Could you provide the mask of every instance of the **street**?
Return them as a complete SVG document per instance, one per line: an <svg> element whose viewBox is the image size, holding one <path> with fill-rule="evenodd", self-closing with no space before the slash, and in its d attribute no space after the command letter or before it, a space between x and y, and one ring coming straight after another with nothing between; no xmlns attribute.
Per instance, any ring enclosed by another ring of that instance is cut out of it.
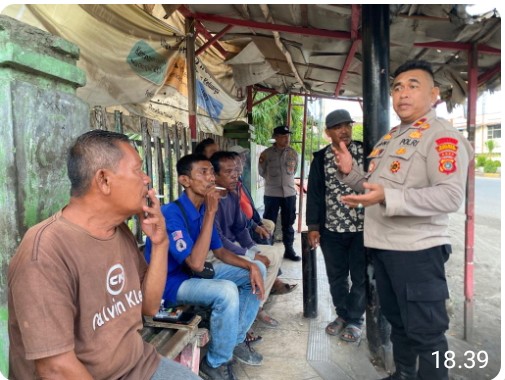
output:
<svg viewBox="0 0 505 380"><path fill-rule="evenodd" d="M501 256L501 178L475 177L475 192L474 257L473 264L474 272L473 281L468 288L473 291L473 301L468 304L466 330L469 334L465 341L465 295L464 291L465 275L465 219L464 204L457 213L451 215L449 231L452 241L453 253L446 264L447 278L449 286L451 299L449 305L451 321L448 334L450 349L454 351L457 365L451 370L451 379L467 380L493 379L499 372L501 365ZM483 351L482 355L487 355L489 362L482 368L477 365L472 368L465 368L463 361L466 353L470 352L476 354Z"/></svg>
<svg viewBox="0 0 505 380"><path fill-rule="evenodd" d="M501 218L501 178L475 177L475 202L476 216L478 219L492 218L500 220Z"/></svg>

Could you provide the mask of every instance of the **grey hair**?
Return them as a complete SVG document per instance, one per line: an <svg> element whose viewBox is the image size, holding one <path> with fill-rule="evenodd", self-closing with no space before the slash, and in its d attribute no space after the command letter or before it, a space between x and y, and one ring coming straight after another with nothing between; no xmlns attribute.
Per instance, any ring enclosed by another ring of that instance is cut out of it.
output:
<svg viewBox="0 0 505 380"><path fill-rule="evenodd" d="M98 170L105 169L115 170L123 156L123 152L120 148L120 142L130 142L129 138L125 135L120 133L102 130L91 130L78 137L73 145L69 148L67 159L67 171L71 184L71 196L78 197L84 195L89 189L92 180Z"/></svg>

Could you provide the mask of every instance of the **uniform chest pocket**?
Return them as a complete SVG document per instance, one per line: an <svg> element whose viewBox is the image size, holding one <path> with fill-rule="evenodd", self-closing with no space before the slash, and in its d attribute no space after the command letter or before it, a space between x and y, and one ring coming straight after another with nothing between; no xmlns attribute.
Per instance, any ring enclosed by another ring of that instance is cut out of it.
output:
<svg viewBox="0 0 505 380"><path fill-rule="evenodd" d="M385 180L400 184L404 184L415 156L415 149L407 149L403 147L399 147L393 154L386 155L380 160L384 162L384 166L380 173L380 177L385 179Z"/></svg>
<svg viewBox="0 0 505 380"><path fill-rule="evenodd" d="M268 173L270 177L279 177L281 174L281 168L279 162L279 160L275 158L273 158L268 160Z"/></svg>

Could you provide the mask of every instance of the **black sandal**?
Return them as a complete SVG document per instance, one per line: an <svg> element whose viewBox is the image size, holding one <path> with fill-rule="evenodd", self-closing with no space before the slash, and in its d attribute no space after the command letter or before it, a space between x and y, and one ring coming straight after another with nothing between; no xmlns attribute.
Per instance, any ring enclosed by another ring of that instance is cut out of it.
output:
<svg viewBox="0 0 505 380"><path fill-rule="evenodd" d="M258 343L262 341L262 336L258 335L257 336L251 328L246 334L245 342L249 344L249 345L253 345Z"/></svg>

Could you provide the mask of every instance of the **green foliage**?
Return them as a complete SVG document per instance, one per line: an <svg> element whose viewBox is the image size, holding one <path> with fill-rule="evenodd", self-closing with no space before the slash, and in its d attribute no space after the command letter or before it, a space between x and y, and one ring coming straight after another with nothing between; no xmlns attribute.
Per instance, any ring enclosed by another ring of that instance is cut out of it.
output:
<svg viewBox="0 0 505 380"><path fill-rule="evenodd" d="M487 159L486 155L482 154L478 154L476 157L476 167L483 167L485 164Z"/></svg>
<svg viewBox="0 0 505 380"><path fill-rule="evenodd" d="M363 125L354 123L352 133L352 139L358 141L363 142Z"/></svg>
<svg viewBox="0 0 505 380"><path fill-rule="evenodd" d="M495 141L492 139L485 141L485 144L488 150L489 154L490 157L492 153L496 145L495 146Z"/></svg>
<svg viewBox="0 0 505 380"><path fill-rule="evenodd" d="M495 173L497 172L497 168L502 165L501 164L500 161L488 160L487 160L484 166L484 173Z"/></svg>
<svg viewBox="0 0 505 380"><path fill-rule="evenodd" d="M253 108L253 124L255 128L255 143L266 146L271 146L269 141L272 137L272 132L275 127L281 125L286 125L287 115L289 100L289 96L284 94L280 94L263 101ZM301 153L302 147L303 123L303 107L304 101L303 97L297 96L292 96L291 105L292 103L290 128L293 133L291 137L291 146L299 153ZM307 121L306 148L306 157L311 157L312 152L326 144L321 133L312 130L311 126L320 123L312 115L308 114ZM256 102L270 95L266 93L257 93L255 100ZM324 127L318 128L321 132Z"/></svg>

